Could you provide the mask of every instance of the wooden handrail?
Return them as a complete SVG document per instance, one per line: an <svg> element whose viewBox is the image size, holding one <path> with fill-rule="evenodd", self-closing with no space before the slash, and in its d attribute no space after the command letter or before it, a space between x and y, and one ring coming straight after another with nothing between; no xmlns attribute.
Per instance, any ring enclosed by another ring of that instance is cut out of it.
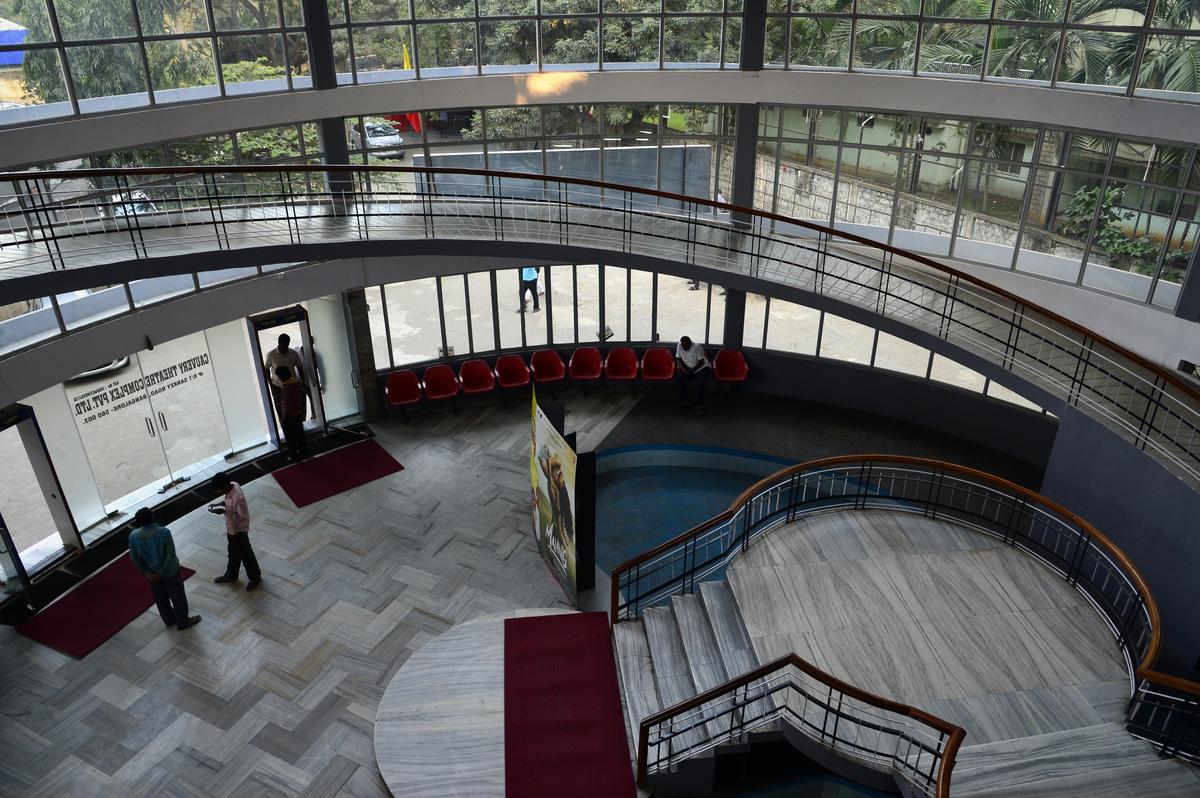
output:
<svg viewBox="0 0 1200 798"><path fill-rule="evenodd" d="M239 164L219 166L142 167L121 169L88 169L53 171L0 172L0 181L44 180L51 177L61 179L150 175L179 175L285 173L354 173L358 172L467 175L592 187L615 192L628 192L776 221L854 243L878 251L900 257L984 289L1039 314L1092 340L1151 372L1195 400L1200 401L1200 390L1175 373L1145 359L1121 345L1055 312L973 275L930 258L848 232L770 212L677 193L615 184L591 179L496 170L452 167L420 167L389 165L363 166L348 164L299 164L247 165ZM137 187L127 186L114 189L121 191Z"/></svg>
<svg viewBox="0 0 1200 798"><path fill-rule="evenodd" d="M1200 697L1200 683L1162 673L1154 670L1161 648L1161 616L1155 599L1144 576L1124 551L1092 524L1053 500L1014 482L976 469L936 459L901 455L867 454L828 457L786 467L760 480L741 493L725 512L618 566L612 571L611 618L614 623L618 620L620 575L659 554L724 522L745 506L760 492L794 475L840 465L877 463L884 464L914 465L968 477L984 484L1000 488L1075 524L1088 539L1106 552L1127 575L1140 597L1149 618L1150 636L1145 653L1135 667L1136 678L1161 684Z"/></svg>
<svg viewBox="0 0 1200 798"><path fill-rule="evenodd" d="M650 728L677 715L693 710L787 667L793 667L845 695L877 708L913 719L947 735L948 740L938 770L938 798L946 798L949 794L950 776L957 752L967 732L963 728L917 708L888 699L852 685L818 668L796 654L791 653L647 717L640 723L638 757L639 783L644 782Z"/></svg>

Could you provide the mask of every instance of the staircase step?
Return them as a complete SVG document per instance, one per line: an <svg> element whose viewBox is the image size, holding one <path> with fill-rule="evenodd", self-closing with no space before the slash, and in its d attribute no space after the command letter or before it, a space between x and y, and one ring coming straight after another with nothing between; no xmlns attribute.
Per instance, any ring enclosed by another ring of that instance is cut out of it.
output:
<svg viewBox="0 0 1200 798"><path fill-rule="evenodd" d="M1120 724L1108 723L1016 739L963 747L956 759L952 780L957 792L997 789L1003 786L1010 787L1087 771L1138 764L1157 760L1157 755L1150 744L1131 735Z"/></svg>
<svg viewBox="0 0 1200 798"><path fill-rule="evenodd" d="M680 631L673 612L670 608L659 607L645 609L642 616L648 642L658 694L662 707L666 708L694 697L697 693L687 660ZM701 729L695 728L683 735L673 750L679 750L699 745L705 737Z"/></svg>
<svg viewBox="0 0 1200 798"><path fill-rule="evenodd" d="M613 630L623 702L631 749L636 751L640 723L645 718L661 710L648 642L642 622L631 621L614 624Z"/></svg>
<svg viewBox="0 0 1200 798"><path fill-rule="evenodd" d="M727 581L704 581L700 587L700 594L723 660L727 675L732 678L755 669L760 664L737 606L735 597Z"/></svg>
<svg viewBox="0 0 1200 798"><path fill-rule="evenodd" d="M703 692L725 683L728 679L721 653L702 600L697 594L672 596L672 607L680 632L685 654L697 693Z"/></svg>
<svg viewBox="0 0 1200 798"><path fill-rule="evenodd" d="M985 790L960 789L956 772L951 784L952 795L976 798L1076 798L1083 796L1090 798L1194 798L1200 795L1200 779L1185 765L1175 760L1158 760L1121 767L1079 771L1069 775L1022 784L1015 790L1013 785L991 787Z"/></svg>

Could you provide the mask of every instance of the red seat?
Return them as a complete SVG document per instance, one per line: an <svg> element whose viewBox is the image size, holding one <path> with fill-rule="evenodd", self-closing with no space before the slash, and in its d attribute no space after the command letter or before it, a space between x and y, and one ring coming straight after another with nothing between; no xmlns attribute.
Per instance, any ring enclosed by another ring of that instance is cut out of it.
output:
<svg viewBox="0 0 1200 798"><path fill-rule="evenodd" d="M580 347L575 350L570 359L568 368L570 376L573 380L590 381L598 380L603 368L601 355L598 349L594 347Z"/></svg>
<svg viewBox="0 0 1200 798"><path fill-rule="evenodd" d="M421 398L421 388L415 373L411 370L393 371L388 377L385 388L386 399L389 407L400 407L403 413L405 406L417 404Z"/></svg>
<svg viewBox="0 0 1200 798"><path fill-rule="evenodd" d="M743 353L738 350L720 349L713 362L713 375L715 379L722 382L735 383L741 382L747 379L748 369Z"/></svg>
<svg viewBox="0 0 1200 798"><path fill-rule="evenodd" d="M534 380L538 384L558 382L565 378L565 366L558 353L551 349L543 349L533 353L530 363Z"/></svg>
<svg viewBox="0 0 1200 798"><path fill-rule="evenodd" d="M430 399L453 399L459 393L460 385L458 379L450 366L443 364L436 364L426 368L423 375L426 397Z"/></svg>
<svg viewBox="0 0 1200 798"><path fill-rule="evenodd" d="M464 362L461 366L459 372L459 380L464 394L478 394L490 392L495 388L495 379L492 371L487 362L481 359L475 359Z"/></svg>
<svg viewBox="0 0 1200 798"><path fill-rule="evenodd" d="M675 371L674 355L669 349L661 347L647 349L644 353L641 362L642 379L649 381L663 381L670 380L674 377Z"/></svg>
<svg viewBox="0 0 1200 798"><path fill-rule="evenodd" d="M520 355L502 355L496 360L495 375L502 389L516 388L530 383L530 370Z"/></svg>
<svg viewBox="0 0 1200 798"><path fill-rule="evenodd" d="M636 354L632 348L620 347L610 350L604 362L604 369L605 377L610 380L632 380L636 378L638 369L638 362Z"/></svg>

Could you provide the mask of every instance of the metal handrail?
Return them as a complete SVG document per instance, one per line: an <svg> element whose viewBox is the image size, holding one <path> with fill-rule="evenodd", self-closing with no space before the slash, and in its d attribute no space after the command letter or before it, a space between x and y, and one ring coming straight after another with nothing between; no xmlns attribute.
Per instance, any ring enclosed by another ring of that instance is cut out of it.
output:
<svg viewBox="0 0 1200 798"><path fill-rule="evenodd" d="M1112 629L1131 673L1131 697L1126 726L1170 754L1200 760L1200 684L1153 670L1161 648L1161 621L1157 604L1141 571L1115 543L1084 519L1054 501L1013 482L967 467L928 458L871 454L824 458L784 468L749 487L720 515L615 567L611 574L610 613L613 624L636 618L645 607L669 601L671 596L695 591L697 582L718 575L724 566L770 529L811 513L839 509L884 508L946 518L998 537L1047 563L1089 599Z"/></svg>
<svg viewBox="0 0 1200 798"><path fill-rule="evenodd" d="M698 752L781 719L825 745L872 762L888 761L892 769L924 793L947 798L956 755L966 735L965 729L919 709L870 693L825 672L793 653L782 657L641 720L639 729L637 755L637 782L644 787L651 772L661 770ZM936 740L928 741L896 719L873 717L845 699L863 704L871 710L914 721L937 734ZM821 716L820 729L804 712L798 713L791 709L792 701L785 691L797 692L807 705L816 705ZM723 727L717 734L706 733L701 742L677 750L674 743L697 729L715 726ZM788 676L793 669L807 676L824 689L821 695ZM865 746L857 743L858 728L876 732L876 746ZM852 726L855 732L853 740L837 722L829 729L829 715ZM651 763L651 749L666 746L667 754ZM883 746L885 736L895 740L890 749ZM903 743L909 749L902 753L898 750ZM758 714L747 717L747 711Z"/></svg>
<svg viewBox="0 0 1200 798"><path fill-rule="evenodd" d="M17 188L19 201L0 214L0 278L9 302L24 298L20 278L43 271L192 252L235 249L271 244L337 243L346 240L456 238L548 242L658 256L790 285L872 311L960 346L1100 421L1195 487L1200 488L1200 391L1185 379L1066 318L941 262L850 233L781 215L685 195L584 179L492 170L322 164L195 167L0 173ZM46 201L35 186L48 175L88 183L80 201ZM130 198L141 191L164 207L147 212ZM89 180L114 184L98 197ZM164 262L154 274L169 274L173 264ZM228 264L213 258L211 269Z"/></svg>

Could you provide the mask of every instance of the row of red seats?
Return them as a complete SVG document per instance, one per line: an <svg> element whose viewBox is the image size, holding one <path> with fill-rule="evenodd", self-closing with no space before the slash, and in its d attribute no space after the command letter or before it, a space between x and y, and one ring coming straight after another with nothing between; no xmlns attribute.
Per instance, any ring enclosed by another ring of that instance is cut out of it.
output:
<svg viewBox="0 0 1200 798"><path fill-rule="evenodd" d="M389 406L403 408L416 404L422 399L422 390L426 399L452 399L460 393L471 395L491 392L497 385L502 389L520 388L530 383L551 384L561 381L568 375L574 380L586 383L603 377L615 381L632 381L641 373L642 380L665 381L675 377L675 354L664 346L646 349L640 361L632 348L622 347L612 349L605 358L596 347L580 347L573 353L567 367L555 350L545 349L534 352L528 366L519 354L500 355L493 370L482 358L462 362L457 376L447 364L435 364L426 368L421 379L410 369L391 372L386 383L386 395ZM748 374L748 367L741 351L721 349L713 360L713 377L720 382L735 383L744 381Z"/></svg>

